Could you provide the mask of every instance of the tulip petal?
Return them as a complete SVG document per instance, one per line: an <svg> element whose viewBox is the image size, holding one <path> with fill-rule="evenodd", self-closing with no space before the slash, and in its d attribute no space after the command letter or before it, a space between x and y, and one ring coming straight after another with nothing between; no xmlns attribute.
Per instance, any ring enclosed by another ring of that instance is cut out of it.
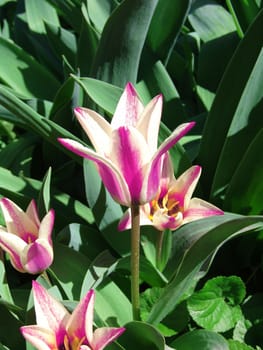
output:
<svg viewBox="0 0 263 350"><path fill-rule="evenodd" d="M161 118L163 100L162 95L158 95L150 101L144 109L141 115L136 127L139 132L143 135L145 139L148 144L150 150L154 153L157 148L159 127Z"/></svg>
<svg viewBox="0 0 263 350"><path fill-rule="evenodd" d="M87 338L88 342L91 343L93 336L93 323L94 301L94 290L89 290L85 297L84 297L76 307L73 312L69 319L67 326L67 330L70 337L75 337L79 339Z"/></svg>
<svg viewBox="0 0 263 350"><path fill-rule="evenodd" d="M127 83L123 93L117 105L111 124L112 129L117 129L122 126L130 127L131 126L136 126L138 119L144 108L144 107L139 98L135 89L131 83Z"/></svg>
<svg viewBox="0 0 263 350"><path fill-rule="evenodd" d="M92 350L103 350L106 346L112 342L118 337L125 331L125 328L102 327L95 330L93 335Z"/></svg>
<svg viewBox="0 0 263 350"><path fill-rule="evenodd" d="M118 225L118 229L119 231L123 231L131 228L131 210L129 209L127 210L126 210L124 214L120 220ZM152 221L149 219L149 215L146 214L146 208L150 205L146 204L145 205L140 207L140 226L149 225L153 225Z"/></svg>
<svg viewBox="0 0 263 350"><path fill-rule="evenodd" d="M34 304L35 307L36 319L38 326L48 329L51 329L56 334L58 344L63 343L64 337L66 333L65 326L70 316L70 315L64 306L58 301L50 295L48 293L38 282L34 281L32 283L33 288Z"/></svg>
<svg viewBox="0 0 263 350"><path fill-rule="evenodd" d="M38 228L34 222L29 218L25 212L14 203L10 200L6 198L1 198L0 203L1 207L6 224L8 233L9 232L11 232L22 238L23 238L24 235L29 233L33 235L37 236L38 230Z"/></svg>
<svg viewBox="0 0 263 350"><path fill-rule="evenodd" d="M26 271L31 274L36 274L40 273L45 270L52 264L53 258L53 250L47 240L41 239L37 239L36 241L31 244L26 245L21 255L21 261Z"/></svg>
<svg viewBox="0 0 263 350"><path fill-rule="evenodd" d="M185 210L184 215L184 223L187 223L195 220L200 219L211 216L218 215L223 215L224 213L223 211L212 204L201 199L197 198L192 198L190 201L188 208Z"/></svg>
<svg viewBox="0 0 263 350"><path fill-rule="evenodd" d="M55 213L53 209L51 209L44 217L41 222L40 224L38 237L41 239L47 240L49 243L49 244L53 244L52 243L51 237L54 224L55 217Z"/></svg>
<svg viewBox="0 0 263 350"><path fill-rule="evenodd" d="M185 123L178 126L174 131L161 145L154 155L152 161L148 170L145 175L145 179L142 192L142 198L147 202L152 200L157 191L159 185L161 173L160 173L162 165L163 159L163 155L177 142L195 125L194 121L189 123Z"/></svg>
<svg viewBox="0 0 263 350"><path fill-rule="evenodd" d="M34 222L37 227L39 227L40 223L40 222L37 209L36 203L34 199L29 203L29 204L26 210L26 215Z"/></svg>
<svg viewBox="0 0 263 350"><path fill-rule="evenodd" d="M174 183L174 185L172 185L172 190L176 195L176 199L180 201L180 206L186 210L188 208L190 200L194 191L201 174L201 167L199 166L193 166L188 169L182 174L180 176Z"/></svg>
<svg viewBox="0 0 263 350"><path fill-rule="evenodd" d="M152 225L153 224L155 228L161 231L165 231L163 230L168 229L174 230L181 225L182 225L183 221L183 214L180 212L178 212L176 216L170 216L165 214L160 211L158 211L154 213Z"/></svg>
<svg viewBox="0 0 263 350"><path fill-rule="evenodd" d="M99 153L103 155L109 149L109 145L111 133L112 128L110 124L101 116L96 112L86 108L81 108L79 107L74 110L76 116L83 129L89 138L95 149Z"/></svg>
<svg viewBox="0 0 263 350"><path fill-rule="evenodd" d="M100 175L105 186L114 199L121 204L129 206L131 201L129 191L125 182L122 176L119 171L114 164L110 161L99 155L90 149L84 146L78 142L68 139L58 139L61 144L68 149L73 152L84 158L89 159L95 162L98 168Z"/></svg>
<svg viewBox="0 0 263 350"><path fill-rule="evenodd" d="M144 165L148 162L149 156L148 151L148 147L144 139L140 133L134 128L121 127L113 132L112 149L110 153L110 158L118 167L123 175L124 179L128 186L131 198L133 199L134 203L141 203L141 192L142 186L144 179Z"/></svg>
<svg viewBox="0 0 263 350"><path fill-rule="evenodd" d="M36 325L31 325L33 326L24 326L20 328L20 330L25 339L29 341L36 349L41 350L51 350L58 349L58 348L55 335L53 331L48 329L42 328Z"/></svg>
<svg viewBox="0 0 263 350"><path fill-rule="evenodd" d="M0 247L7 252L10 256L11 263L14 267L16 269L21 272L25 272L25 270L21 261L20 256L27 244L19 237L11 233L5 231L1 229L0 232Z"/></svg>

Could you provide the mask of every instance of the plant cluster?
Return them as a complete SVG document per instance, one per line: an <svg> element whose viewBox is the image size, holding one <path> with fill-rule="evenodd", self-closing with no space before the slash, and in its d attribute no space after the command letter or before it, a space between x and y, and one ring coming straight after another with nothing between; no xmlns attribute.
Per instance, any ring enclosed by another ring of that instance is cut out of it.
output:
<svg viewBox="0 0 263 350"><path fill-rule="evenodd" d="M263 322L262 258L263 254L263 159L261 155L263 142L262 122L263 102L263 1L254 0L0 0L0 224L0 350L103 350L189 350L263 350L262 326Z"/></svg>

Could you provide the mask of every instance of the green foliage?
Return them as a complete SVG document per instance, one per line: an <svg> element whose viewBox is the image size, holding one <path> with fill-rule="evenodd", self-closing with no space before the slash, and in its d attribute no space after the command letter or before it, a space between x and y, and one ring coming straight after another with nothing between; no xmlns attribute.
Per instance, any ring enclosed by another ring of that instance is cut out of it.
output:
<svg viewBox="0 0 263 350"><path fill-rule="evenodd" d="M54 261L44 277L21 274L14 270L6 253L0 251L0 350L34 350L32 346L25 342L18 329L22 325L35 323L31 291L31 279L37 279L58 297L71 311L91 287L96 291L95 326L126 326L126 332L106 349L113 350L144 349L211 350L259 350L263 348L262 329L263 322L262 287L263 165L262 161L263 63L262 47L263 17L263 2L259 0L122 0L1 0L0 8L0 196L9 198L24 209L32 198L36 199L41 219L50 208L55 209L55 225L52 237L54 245ZM164 98L162 121L159 134L160 144L181 123L194 120L197 126L170 150L176 178L193 164L202 165L202 175L195 195L224 209L226 215L207 218L184 225L174 232L164 231L161 255L157 260L156 242L158 234L153 227L142 227L141 234L140 278L142 321L133 322L130 289L130 231L117 232L117 224L125 209L113 200L102 184L94 164L73 154L59 144L57 137L73 139L91 145L74 117L73 108L83 106L95 110L110 121L125 85L129 81L135 85L144 104L161 92Z"/></svg>

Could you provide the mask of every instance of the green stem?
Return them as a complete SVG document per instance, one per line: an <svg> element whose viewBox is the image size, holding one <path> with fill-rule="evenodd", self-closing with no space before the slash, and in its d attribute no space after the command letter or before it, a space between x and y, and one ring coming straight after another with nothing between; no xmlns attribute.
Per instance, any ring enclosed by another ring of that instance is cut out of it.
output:
<svg viewBox="0 0 263 350"><path fill-rule="evenodd" d="M156 265L159 270L161 266L161 264L162 249L163 243L164 231L158 231L157 235L156 246Z"/></svg>
<svg viewBox="0 0 263 350"><path fill-rule="evenodd" d="M131 233L131 296L133 315L133 320L140 320L140 303L139 296L140 298L139 291L139 268L140 246L140 224L139 205L131 205L131 218L132 222Z"/></svg>

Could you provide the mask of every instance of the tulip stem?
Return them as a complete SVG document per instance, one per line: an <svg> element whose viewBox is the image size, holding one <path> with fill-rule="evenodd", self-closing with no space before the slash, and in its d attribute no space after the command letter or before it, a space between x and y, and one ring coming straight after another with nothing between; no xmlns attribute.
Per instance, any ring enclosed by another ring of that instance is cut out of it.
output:
<svg viewBox="0 0 263 350"><path fill-rule="evenodd" d="M164 231L159 231L157 232L156 249L156 265L159 270L160 270L161 265L162 249L163 245Z"/></svg>
<svg viewBox="0 0 263 350"><path fill-rule="evenodd" d="M140 247L140 222L139 205L131 205L131 225L132 223L131 230L131 296L133 315L133 320L140 320L140 302L139 297L140 299L139 290L139 269Z"/></svg>

